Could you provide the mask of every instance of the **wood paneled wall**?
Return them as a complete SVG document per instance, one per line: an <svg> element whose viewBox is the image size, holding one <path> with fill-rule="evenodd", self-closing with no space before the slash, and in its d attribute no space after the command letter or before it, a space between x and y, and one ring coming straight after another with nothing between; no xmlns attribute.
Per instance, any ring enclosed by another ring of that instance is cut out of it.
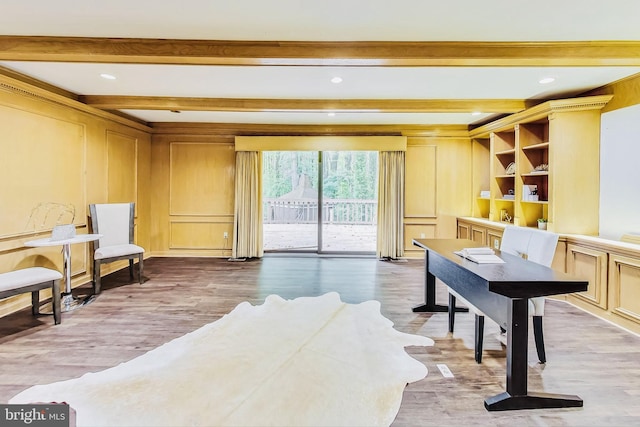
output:
<svg viewBox="0 0 640 427"><path fill-rule="evenodd" d="M137 242L144 247L149 247L150 128L118 117L109 115L69 99L62 103L42 89L25 87L0 74L0 127L2 134L0 141L0 180L3 184L0 191L0 273L30 266L44 266L62 271L61 247L27 248L24 243L32 239L48 237L53 225L73 222L79 234L89 232L88 204L121 201L136 201L138 219ZM88 244L72 245L72 287L91 281L91 259ZM30 295L22 295L0 301L0 315L30 305ZM120 264L105 267L104 274L123 267ZM50 296L43 292L41 298Z"/></svg>
<svg viewBox="0 0 640 427"><path fill-rule="evenodd" d="M218 129L212 125L208 133L204 125L195 126L189 132L189 127L179 123L174 130L165 124L160 132L154 134L152 146L152 180L153 184L152 215L152 254L159 256L230 256L233 233L234 186L235 157L233 139L224 134L218 134ZM429 237L455 238L456 233L456 217L470 214L471 168L471 144L469 139L461 137L450 138L441 135L436 137L407 137L405 199L405 250L408 256L420 257L423 252L412 245L412 238ZM223 238L225 231L229 238Z"/></svg>
<svg viewBox="0 0 640 427"><path fill-rule="evenodd" d="M152 203L152 227L154 231L151 248L154 255L163 256L231 256L233 232L235 177L235 153L233 141L220 136L155 135L153 141L151 168L154 187Z"/></svg>
<svg viewBox="0 0 640 427"><path fill-rule="evenodd" d="M471 143L469 138L449 138L440 136L435 138L423 137L409 137L407 142L406 163L404 236L405 242L405 256L410 257L420 257L424 254L423 250L412 245L413 238L456 238L456 217L470 214L470 202L472 160Z"/></svg>

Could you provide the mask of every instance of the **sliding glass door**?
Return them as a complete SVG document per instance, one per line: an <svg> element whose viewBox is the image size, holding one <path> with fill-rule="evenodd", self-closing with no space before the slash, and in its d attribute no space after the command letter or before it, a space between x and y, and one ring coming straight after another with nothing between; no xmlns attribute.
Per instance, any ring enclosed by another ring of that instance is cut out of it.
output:
<svg viewBox="0 0 640 427"><path fill-rule="evenodd" d="M377 185L378 153L361 151L322 152L322 200L323 212L320 238L322 251L329 252L358 252L373 253L376 249L377 208Z"/></svg>
<svg viewBox="0 0 640 427"><path fill-rule="evenodd" d="M318 152L306 151L268 151L263 153L263 239L265 251L318 251L318 206L319 190L318 179L319 173Z"/></svg>
<svg viewBox="0 0 640 427"><path fill-rule="evenodd" d="M376 245L377 203L377 152L353 151L321 152L302 151L290 152L272 152L263 152L263 210L264 250L274 252L289 251L327 253L374 253Z"/></svg>

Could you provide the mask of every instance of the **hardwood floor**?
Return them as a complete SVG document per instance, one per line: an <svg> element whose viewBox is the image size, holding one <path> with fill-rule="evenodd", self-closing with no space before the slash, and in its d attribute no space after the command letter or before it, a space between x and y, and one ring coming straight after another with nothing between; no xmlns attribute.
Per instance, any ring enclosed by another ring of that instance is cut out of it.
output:
<svg viewBox="0 0 640 427"><path fill-rule="evenodd" d="M146 283L130 283L126 270L103 278L103 292L93 303L63 315L62 325L54 326L52 316L32 317L29 309L3 317L0 322L0 402L5 403L14 395L28 387L76 377L90 371L98 371L132 359L170 340L218 319L242 301L261 304L266 296L275 293L287 298L318 295L337 290L344 302L357 303L371 299L380 300L382 314L392 320L399 331L429 336L436 341L433 347L406 349L429 368L429 376L407 387L394 426L460 426L465 425L508 426L602 426L640 425L640 338L563 302L548 300L544 321L548 363L538 366L534 344L530 344L529 390L578 395L584 399L584 408L488 412L483 407L484 398L504 391L505 350L495 337L498 327L487 320L483 364L473 362L473 318L468 313L456 316L456 333L447 335L447 314L413 313L410 308L423 302L423 262L418 260L394 263L368 258L293 257L269 256L259 261L231 262L224 259L198 258L153 258L145 262ZM436 367L446 363L455 378L445 378ZM74 290L77 295L90 294L90 283ZM446 289L438 287L438 301L446 304Z"/></svg>

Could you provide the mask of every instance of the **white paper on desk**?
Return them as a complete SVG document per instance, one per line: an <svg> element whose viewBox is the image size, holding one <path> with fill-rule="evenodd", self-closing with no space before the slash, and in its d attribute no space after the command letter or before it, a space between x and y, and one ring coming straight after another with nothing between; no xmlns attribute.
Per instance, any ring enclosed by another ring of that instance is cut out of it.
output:
<svg viewBox="0 0 640 427"><path fill-rule="evenodd" d="M487 247L482 247L480 248L465 248L460 251L453 252L456 254L471 261L481 264L498 263L505 263L500 257L498 257L492 249Z"/></svg>
<svg viewBox="0 0 640 427"><path fill-rule="evenodd" d="M463 252L468 255L486 255L488 254L493 255L495 254L494 250L488 247L474 247L472 248L463 248L462 252Z"/></svg>

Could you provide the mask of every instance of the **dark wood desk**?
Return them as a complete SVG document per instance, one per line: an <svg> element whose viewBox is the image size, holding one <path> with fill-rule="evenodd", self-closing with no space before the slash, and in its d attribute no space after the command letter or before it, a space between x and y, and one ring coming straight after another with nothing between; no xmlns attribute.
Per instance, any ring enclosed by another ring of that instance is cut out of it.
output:
<svg viewBox="0 0 640 427"><path fill-rule="evenodd" d="M568 275L509 254L496 252L505 262L500 264L477 264L452 253L465 247L478 247L479 245L471 240L455 239L414 239L413 244L425 250L425 286L435 286L436 277L458 293L496 322L507 331L506 392L485 399L485 408L490 411L521 409L576 407L584 406L579 396L543 393L532 393L527 391L528 359L528 298L561 294L587 290L588 283Z"/></svg>

